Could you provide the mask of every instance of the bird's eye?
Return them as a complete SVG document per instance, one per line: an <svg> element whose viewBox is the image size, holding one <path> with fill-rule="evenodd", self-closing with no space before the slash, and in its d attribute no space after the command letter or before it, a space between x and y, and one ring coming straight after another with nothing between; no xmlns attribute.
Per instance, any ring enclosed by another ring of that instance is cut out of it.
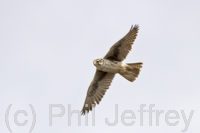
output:
<svg viewBox="0 0 200 133"><path fill-rule="evenodd" d="M99 64L103 65L101 64L103 64L103 59L100 59Z"/></svg>

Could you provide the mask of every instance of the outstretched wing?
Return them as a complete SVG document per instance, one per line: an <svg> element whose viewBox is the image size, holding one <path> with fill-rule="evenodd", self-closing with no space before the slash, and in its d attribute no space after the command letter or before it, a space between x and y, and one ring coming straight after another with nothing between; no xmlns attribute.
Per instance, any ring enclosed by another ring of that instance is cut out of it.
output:
<svg viewBox="0 0 200 133"><path fill-rule="evenodd" d="M82 109L81 114L83 114L83 115L93 109L92 108L92 107L99 103L103 97L105 93L109 87L110 86L115 74L101 71L98 70L97 69L93 80L90 85L88 89L87 94L85 101L85 102Z"/></svg>
<svg viewBox="0 0 200 133"><path fill-rule="evenodd" d="M108 52L105 56L104 58L107 59L111 60L120 61L124 60L129 52L131 50L132 46L133 43L136 38L139 28L138 24L137 26L136 24L133 28L133 25L130 30L125 36L112 46Z"/></svg>

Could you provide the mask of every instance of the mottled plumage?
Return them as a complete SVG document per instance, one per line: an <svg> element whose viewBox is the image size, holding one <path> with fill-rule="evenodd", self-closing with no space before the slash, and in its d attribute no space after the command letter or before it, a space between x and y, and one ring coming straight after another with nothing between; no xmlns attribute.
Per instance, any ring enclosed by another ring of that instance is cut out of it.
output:
<svg viewBox="0 0 200 133"><path fill-rule="evenodd" d="M122 76L131 82L133 82L138 76L143 63L123 63L122 61L124 60L131 49L134 41L137 35L139 29L138 25L133 26L135 27L132 26L130 30L125 36L112 46L104 58L97 59L93 62L97 69L93 79L88 89L87 94L84 105L83 104L82 114L84 114L89 111L92 110L92 107L99 103L103 97L105 93L111 84L112 81L116 73L120 74Z"/></svg>

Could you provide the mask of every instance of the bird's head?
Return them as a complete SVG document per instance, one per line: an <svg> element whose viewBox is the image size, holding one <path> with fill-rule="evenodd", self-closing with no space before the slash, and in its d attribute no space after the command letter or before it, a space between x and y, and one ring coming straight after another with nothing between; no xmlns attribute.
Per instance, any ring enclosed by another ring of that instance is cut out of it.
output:
<svg viewBox="0 0 200 133"><path fill-rule="evenodd" d="M95 66L102 66L104 62L105 61L101 58L94 60L93 63Z"/></svg>

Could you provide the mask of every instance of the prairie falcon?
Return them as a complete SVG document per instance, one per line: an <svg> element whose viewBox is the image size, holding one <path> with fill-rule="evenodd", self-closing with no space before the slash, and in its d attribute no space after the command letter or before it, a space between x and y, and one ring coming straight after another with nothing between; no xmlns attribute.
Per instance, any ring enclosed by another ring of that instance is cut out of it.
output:
<svg viewBox="0 0 200 133"><path fill-rule="evenodd" d="M105 58L100 58L93 61L93 63L96 68L96 72L92 81L88 89L86 98L81 112L83 115L91 110L94 105L99 104L105 93L111 84L112 81L116 73L120 74L122 76L131 82L133 82L138 76L140 72L140 68L142 67L142 63L141 62L137 63L127 63L121 62L124 60L131 49L133 43L136 38L139 28L138 24L133 27L134 26L132 26L129 32L121 39L112 46L108 52L104 57Z"/></svg>

